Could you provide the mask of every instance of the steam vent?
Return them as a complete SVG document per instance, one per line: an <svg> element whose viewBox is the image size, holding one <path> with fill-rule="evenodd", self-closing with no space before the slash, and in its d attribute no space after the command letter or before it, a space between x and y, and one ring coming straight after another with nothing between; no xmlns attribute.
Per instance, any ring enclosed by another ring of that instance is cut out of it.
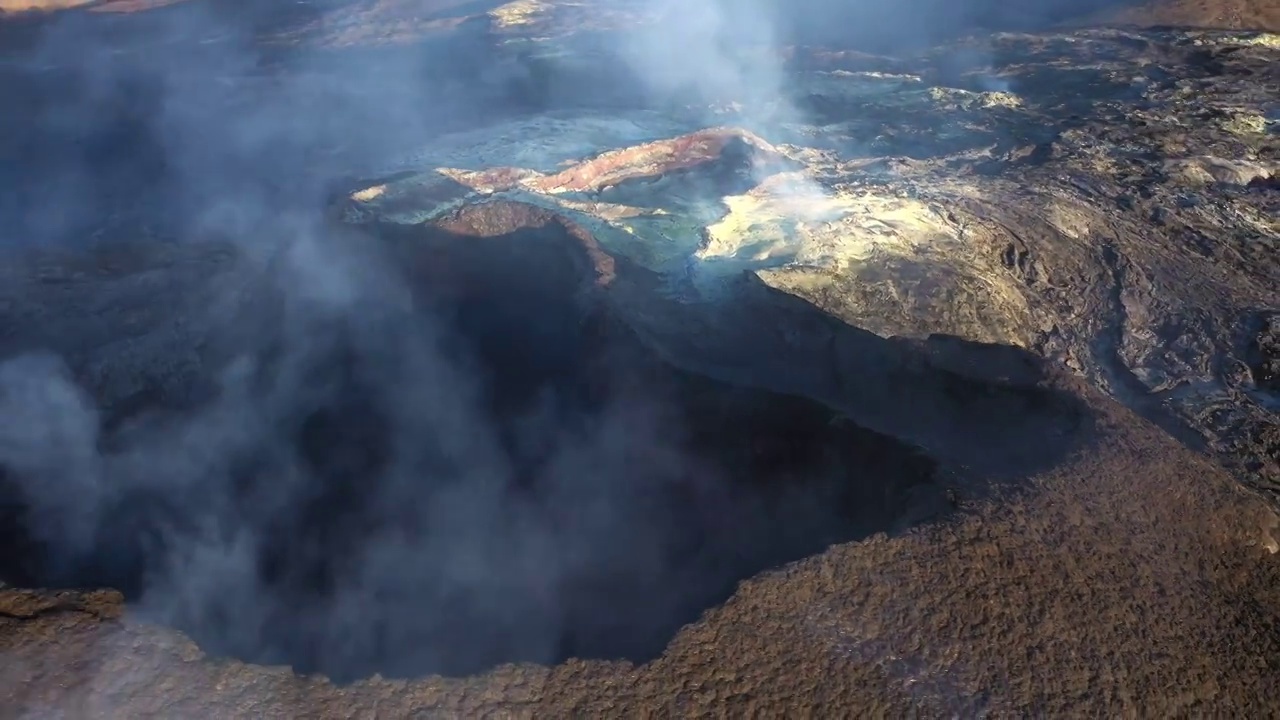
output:
<svg viewBox="0 0 1280 720"><path fill-rule="evenodd" d="M4 111L5 187L0 296L0 717L314 717L1269 716L1280 712L1280 41L1280 19L1241 1L1220 17L1206 4L1100 2L1010 16L967 10L913 39L893 12L818 21L820 3L800 4L813 25L754 11L737 23L672 18L654 2L329 3L233 18L214 0L111 2L0 15L0 75L31 110ZM689 72L654 54L657 39L753 26L732 52L689 44ZM870 31L837 40L813 28L839 21Z"/></svg>

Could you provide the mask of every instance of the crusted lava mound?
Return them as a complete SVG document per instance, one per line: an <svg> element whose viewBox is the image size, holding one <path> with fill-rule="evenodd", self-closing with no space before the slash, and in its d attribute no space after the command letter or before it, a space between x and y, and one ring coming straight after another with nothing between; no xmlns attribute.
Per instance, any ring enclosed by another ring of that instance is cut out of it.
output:
<svg viewBox="0 0 1280 720"><path fill-rule="evenodd" d="M589 228L605 248L651 270L690 302L712 302L740 273L881 337L955 336L976 342L1020 347L1071 369L1193 447L1210 450L1250 485L1271 495L1280 492L1280 463L1274 448L1276 394L1265 370L1266 324L1280 303L1277 255L1277 114L1273 96L1280 40L1273 34L1096 28L1044 34L1000 34L937 47L924 56L885 57L847 51L796 47L787 59L788 93L807 124L754 130L751 112L716 112L723 127L616 109L609 124L593 113L534 116L436 139L405 163L407 173L354 191L347 217L405 224L424 222L479 199L500 198L541 205ZM723 337L723 323L709 321L696 333L665 333L677 356L712 355L711 364L745 370L749 362L693 346L690 336ZM564 137L593 136L600 151L589 155ZM831 398L840 392L814 381L806 393Z"/></svg>

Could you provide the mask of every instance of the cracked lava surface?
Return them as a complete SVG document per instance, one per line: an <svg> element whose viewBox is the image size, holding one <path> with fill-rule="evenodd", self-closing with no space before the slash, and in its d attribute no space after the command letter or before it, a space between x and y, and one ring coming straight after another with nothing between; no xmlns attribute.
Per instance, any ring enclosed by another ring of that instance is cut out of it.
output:
<svg viewBox="0 0 1280 720"><path fill-rule="evenodd" d="M4 265L5 355L38 346L55 350L105 420L102 474L126 484L135 513L111 512L81 569L51 566L11 515L6 579L24 585L97 584L137 595L147 560L147 524L221 518L218 503L144 482L128 454L156 406L180 415L209 402L210 372L250 347L261 353L243 387L284 398L271 426L317 478L304 511L281 528L270 511L290 467L248 441L227 511L280 541L249 549L256 578L284 602L256 625L280 631L269 649L192 616L190 639L130 611L117 591L0 591L0 692L21 712L214 717L799 714L838 706L856 714L1270 713L1280 688L1276 346L1280 283L1275 90L1280 42L1266 33L1094 29L992 36L976 64L964 41L905 57L796 49L792 90L811 126L763 129L725 109L714 124L620 108L520 117L442 137L339 193L324 224L337 250L394 273L395 281L359 299L360 323L310 317L308 352L293 353L281 328L296 320L275 257L262 263L225 244L146 245L74 256L32 251ZM468 386L465 407L493 431L485 451L417 447L406 457L389 434L354 432L394 421L405 404L462 402L424 386L375 391L426 347L441 379ZM361 545L390 527L429 571L453 578L471 610L361 561ZM476 581L432 554L431 533L477 499L503 509L461 536L474 564L505 571ZM528 432L531 413L553 413L565 433L589 425L652 441L621 466L649 469L605 492L592 479L617 476L619 451L606 437L572 444ZM456 459L504 457L517 472L489 468L425 492L384 469L389 457L442 476ZM333 656L308 628L342 616L366 644ZM183 607L237 608L232 582ZM570 55L549 61L548 72L578 78L598 70ZM583 498L604 497L613 515L563 511ZM378 625L422 607L441 610L395 629ZM477 650L440 656L430 648L469 641ZM284 367L299 372L310 391L278 381ZM333 593L356 576L372 596ZM453 366L484 368L473 382L447 374ZM661 452L681 458L660 474Z"/></svg>

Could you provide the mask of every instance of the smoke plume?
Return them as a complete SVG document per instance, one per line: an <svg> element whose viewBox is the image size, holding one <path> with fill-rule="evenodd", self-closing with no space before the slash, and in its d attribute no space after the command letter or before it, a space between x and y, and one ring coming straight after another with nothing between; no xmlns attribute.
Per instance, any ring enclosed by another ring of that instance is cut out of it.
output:
<svg viewBox="0 0 1280 720"><path fill-rule="evenodd" d="M653 655L656 627L669 634L731 588L735 574L715 565L730 556L782 557L787 527L837 522L822 492L776 500L740 490L718 467L688 452L690 434L666 397L620 390L583 410L550 389L499 419L488 402L494 385L455 319L415 305L407 280L378 249L343 236L322 220L335 182L385 164L448 129L481 124L531 108L528 68L470 30L431 43L347 49L280 47L261 41L279 31L274 5L187 3L133 16L62 14L10 22L3 32L24 38L0 69L14 99L0 115L7 160L0 172L0 223L9 246L80 249L123 240L234 243L245 260L205 303L170 289L148 299L174 312L150 331L156 338L183 324L206 329L219 361L199 370L212 386L200 403L117 418L85 389L85 368L107 355L161 373L172 358L165 342L70 339L6 337L0 373L0 480L22 506L34 564L22 571L32 583L123 585L140 613L187 631L212 652L351 678L364 673L476 672L500 659L548 662L573 654ZM757 0L646 0L658 23L626 33L616 48L619 71L640 78L650 105L742 106L744 121L763 126L804 120L789 97L780 47L798 39L915 41L906 8L867 0L776 5ZM327 5L287 21L324 24ZM689 500L675 510L659 501L675 488Z"/></svg>

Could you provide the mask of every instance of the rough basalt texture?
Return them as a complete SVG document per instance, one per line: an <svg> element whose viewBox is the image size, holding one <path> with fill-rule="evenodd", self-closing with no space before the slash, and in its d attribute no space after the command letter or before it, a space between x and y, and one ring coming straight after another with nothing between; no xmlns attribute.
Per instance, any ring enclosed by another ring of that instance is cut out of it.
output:
<svg viewBox="0 0 1280 720"><path fill-rule="evenodd" d="M496 130L453 136L423 150L417 162L436 168L425 174L361 189L351 196L350 218L406 223L427 221L469 202L501 196L550 208L592 230L604 247L653 271L688 305L711 302L742 271L858 327L886 336L922 337L938 333L1022 347L1073 369L1116 398L1195 444L1197 435L1256 488L1280 489L1274 434L1273 317L1279 304L1280 135L1274 93L1280 82L1280 42L1275 35L1088 30L1054 35L998 35L986 43L937 48L920 57L893 61L853 54L796 51L789 91L814 120L768 137L729 126L707 130L640 113L623 115L630 122L608 126L597 117L522 120ZM561 138L596 135L607 152L581 159ZM497 170L489 157L522 158L527 164ZM751 122L753 117L725 110L719 120Z"/></svg>
<svg viewBox="0 0 1280 720"><path fill-rule="evenodd" d="M854 714L950 716L988 711L1000 716L1079 713L1267 715L1280 688L1275 622L1280 565L1275 556L1276 515L1239 491L1221 471L1122 410L1098 400L1106 415L1094 446L1037 479L1032 496L980 509L954 523L843 546L744 583L731 601L680 632L661 659L645 665L575 661L553 668L511 666L468 680L362 681L342 688L289 671L207 659L193 644L169 631L130 622L117 595L0 593L0 682L9 708L38 717L49 712L111 716L309 717L582 716L655 714L663 716L818 715L835 706Z"/></svg>
<svg viewBox="0 0 1280 720"><path fill-rule="evenodd" d="M424 222L466 238L556 224L581 242L598 293L664 359L700 373L819 399L860 425L925 449L960 480L1015 482L1019 492L960 502L962 513L900 533L842 545L744 582L730 600L679 632L659 659L643 664L575 660L555 667L506 666L470 679L365 680L344 686L289 671L210 659L180 634L137 622L114 593L0 592L0 700L15 716L238 717L822 716L837 707L850 715L1270 715L1280 694L1280 519L1272 505L1280 481L1276 367L1280 277L1277 106L1280 40L1264 33L1085 30L1050 34L1009 34L898 58L796 48L789 57L793 100L811 125L764 129L733 109L688 117L618 110L530 117L439 139L394 169L413 173L355 184L334 212L391 245ZM37 342L60 351L106 408L185 399L219 360L216 340L245 331L225 321L259 292L233 247L144 247L93 256L49 256L6 264L0 299L6 353ZM510 34L550 75L575 78L605 71L580 58L538 55L541 41L578 22L579 6L519 2L493 11L492 32ZM1038 425L1027 390L1067 401ZM923 414L918 401L954 396L954 404Z"/></svg>

